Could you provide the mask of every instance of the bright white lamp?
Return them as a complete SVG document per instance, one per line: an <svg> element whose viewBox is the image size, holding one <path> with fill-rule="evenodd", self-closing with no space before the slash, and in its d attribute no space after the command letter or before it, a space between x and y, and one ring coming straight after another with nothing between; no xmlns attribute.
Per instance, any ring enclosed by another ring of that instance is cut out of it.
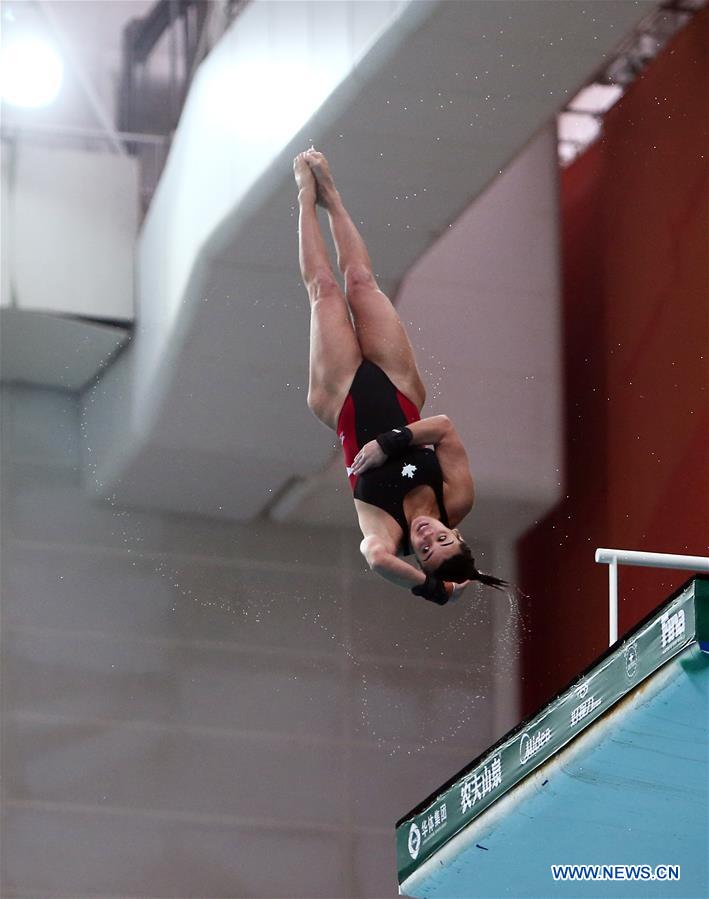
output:
<svg viewBox="0 0 709 899"><path fill-rule="evenodd" d="M63 62L50 43L40 38L25 36L10 40L0 53L0 93L5 101L16 106L35 108L49 105L58 95L63 79Z"/></svg>

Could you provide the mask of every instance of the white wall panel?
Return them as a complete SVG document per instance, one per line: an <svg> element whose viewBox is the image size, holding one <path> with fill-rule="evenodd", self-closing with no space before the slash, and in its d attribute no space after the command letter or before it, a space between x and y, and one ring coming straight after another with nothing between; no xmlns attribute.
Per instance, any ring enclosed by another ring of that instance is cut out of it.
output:
<svg viewBox="0 0 709 899"><path fill-rule="evenodd" d="M133 320L134 251L138 227L139 193L137 161L133 158L113 154L53 149L20 143L17 152L10 225L13 230L11 265L14 275L18 308L129 321Z"/></svg>

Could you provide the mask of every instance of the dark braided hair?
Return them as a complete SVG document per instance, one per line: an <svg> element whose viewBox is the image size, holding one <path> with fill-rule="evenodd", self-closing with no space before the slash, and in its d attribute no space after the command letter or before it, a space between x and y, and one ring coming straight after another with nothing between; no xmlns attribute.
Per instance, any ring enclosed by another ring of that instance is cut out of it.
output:
<svg viewBox="0 0 709 899"><path fill-rule="evenodd" d="M460 552L445 561L433 572L438 579L451 582L461 583L467 580L477 580L486 585L501 589L509 586L508 582L490 575L484 574L478 571L475 566L475 560L469 547L461 540Z"/></svg>

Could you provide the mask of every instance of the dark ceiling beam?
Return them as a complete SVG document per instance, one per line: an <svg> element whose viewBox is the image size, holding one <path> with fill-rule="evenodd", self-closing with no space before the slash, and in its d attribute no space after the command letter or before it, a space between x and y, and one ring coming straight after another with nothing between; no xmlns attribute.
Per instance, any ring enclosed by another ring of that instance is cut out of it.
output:
<svg viewBox="0 0 709 899"><path fill-rule="evenodd" d="M144 63L172 21L171 14L171 6L173 6L176 17L184 16L191 5L199 5L200 0L158 0L154 7L142 18L132 20L129 24L132 55L133 61L139 63Z"/></svg>

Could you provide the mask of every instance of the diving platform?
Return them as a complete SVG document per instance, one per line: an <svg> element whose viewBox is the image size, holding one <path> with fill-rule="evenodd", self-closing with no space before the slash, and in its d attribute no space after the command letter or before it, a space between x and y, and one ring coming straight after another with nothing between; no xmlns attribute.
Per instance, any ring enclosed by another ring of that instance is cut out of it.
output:
<svg viewBox="0 0 709 899"><path fill-rule="evenodd" d="M399 893L410 897L460 899L511 897L676 897L684 899L709 896L709 575L693 576L559 692L548 704L517 726L396 823L396 839Z"/></svg>

